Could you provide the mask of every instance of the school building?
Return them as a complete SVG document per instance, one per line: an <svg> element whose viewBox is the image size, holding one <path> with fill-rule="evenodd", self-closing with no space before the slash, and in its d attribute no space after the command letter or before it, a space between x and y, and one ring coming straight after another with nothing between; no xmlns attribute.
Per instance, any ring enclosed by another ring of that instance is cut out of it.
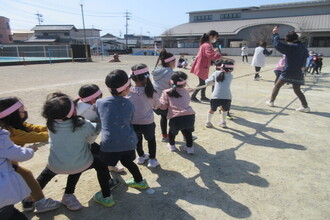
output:
<svg viewBox="0 0 330 220"><path fill-rule="evenodd" d="M318 48L324 48L323 51L329 51L330 43L330 0L319 0L317 1L310 1L280 4L260 5L260 6L237 8L214 10L188 12L189 16L189 22L174 27L166 31L161 35L163 47L177 49L177 51L189 51L189 48L198 48L198 43L199 39L202 35L210 30L216 30L220 35L217 44L221 44L223 48L238 48L244 43L253 48L261 39L271 45L271 31L275 25L279 25L280 29L280 36L284 37L287 32L293 30L299 33L303 42L309 47Z"/></svg>

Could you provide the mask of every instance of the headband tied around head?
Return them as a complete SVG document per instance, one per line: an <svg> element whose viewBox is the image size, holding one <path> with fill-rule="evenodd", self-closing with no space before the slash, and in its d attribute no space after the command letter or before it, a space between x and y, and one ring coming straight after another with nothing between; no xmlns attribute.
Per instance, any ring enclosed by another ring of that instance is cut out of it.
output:
<svg viewBox="0 0 330 220"><path fill-rule="evenodd" d="M129 78L126 83L122 86L118 88L113 88L114 89L119 93L123 91L129 86L130 86L131 82ZM110 91L110 93L112 88L108 88Z"/></svg>
<svg viewBox="0 0 330 220"><path fill-rule="evenodd" d="M148 68L147 67L145 68L132 71L133 76L134 75L138 75L143 74L149 72Z"/></svg>
<svg viewBox="0 0 330 220"><path fill-rule="evenodd" d="M102 92L103 91L99 90L97 91L93 94L89 96L84 98L80 97L79 98L81 101L85 103L90 101L95 98L99 97L102 93Z"/></svg>
<svg viewBox="0 0 330 220"><path fill-rule="evenodd" d="M1 112L0 113L0 119L5 117L11 114L24 105L19 101L17 101L17 102L8 108Z"/></svg>
<svg viewBox="0 0 330 220"><path fill-rule="evenodd" d="M186 82L186 80L182 80L184 81L178 81L177 80L176 85L184 85ZM172 80L171 79L171 84L175 85L174 81Z"/></svg>
<svg viewBox="0 0 330 220"><path fill-rule="evenodd" d="M166 63L168 63L176 59L174 55L173 56L168 58L163 61Z"/></svg>
<svg viewBox="0 0 330 220"><path fill-rule="evenodd" d="M70 100L71 107L69 112L66 116L66 118L71 118L74 112L74 102L73 104L72 100Z"/></svg>
<svg viewBox="0 0 330 220"><path fill-rule="evenodd" d="M221 67L224 68L234 68L234 65L224 64L222 64Z"/></svg>

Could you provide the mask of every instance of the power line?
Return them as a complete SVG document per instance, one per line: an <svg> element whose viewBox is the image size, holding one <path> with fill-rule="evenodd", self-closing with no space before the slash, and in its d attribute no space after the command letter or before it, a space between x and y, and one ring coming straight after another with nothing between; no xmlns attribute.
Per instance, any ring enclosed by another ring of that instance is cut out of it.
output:
<svg viewBox="0 0 330 220"><path fill-rule="evenodd" d="M37 17L37 18L39 25L43 22L43 15L38 12L35 14Z"/></svg>

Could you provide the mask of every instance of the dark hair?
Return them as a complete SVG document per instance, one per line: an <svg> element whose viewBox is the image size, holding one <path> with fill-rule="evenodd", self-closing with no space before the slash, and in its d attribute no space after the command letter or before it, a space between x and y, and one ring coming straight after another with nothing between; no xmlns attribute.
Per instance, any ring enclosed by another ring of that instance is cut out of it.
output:
<svg viewBox="0 0 330 220"><path fill-rule="evenodd" d="M290 42L294 42L298 40L298 36L296 32L295 31L292 31L288 32L285 38L285 41Z"/></svg>
<svg viewBox="0 0 330 220"><path fill-rule="evenodd" d="M178 87L181 88L185 85L177 85L177 82L183 81L187 79L187 74L181 71L176 71L172 74L171 79L172 86L173 88L168 92L166 93L171 97L173 97L178 98L182 96L176 91L177 86Z"/></svg>
<svg viewBox="0 0 330 220"><path fill-rule="evenodd" d="M95 84L87 84L82 86L81 86L78 93L79 97L84 98L92 95L98 91L99 90L100 90L98 86Z"/></svg>
<svg viewBox="0 0 330 220"><path fill-rule="evenodd" d="M259 46L266 48L267 45L265 41L260 41L259 44Z"/></svg>
<svg viewBox="0 0 330 220"><path fill-rule="evenodd" d="M148 98L153 98L154 93L155 91L152 83L151 82L150 77L149 79L150 74L151 73L147 72L146 73L138 75L134 75L133 72L131 77L134 82L141 81L139 82L144 81L146 79L145 89L145 93ZM131 69L133 71L135 71L141 69L147 68L147 66L146 65L141 63L141 64L134 65Z"/></svg>
<svg viewBox="0 0 330 220"><path fill-rule="evenodd" d="M47 96L47 99L43 107L43 111L42 116L47 119L47 123L46 123L48 128L51 132L56 133L56 131L54 127L54 124L55 120L59 120L60 119L64 121L70 119L72 119L73 128L73 132L75 132L76 128L78 128L82 126L85 122L83 117L74 115L70 118L66 117L69 112L71 108L71 100L69 97L62 93L58 92L59 93L52 93Z"/></svg>
<svg viewBox="0 0 330 220"><path fill-rule="evenodd" d="M161 61L161 65L164 67L169 67L169 65L172 61L167 63L166 64L165 59L172 57L174 55L171 53L169 53L165 50L167 49L162 49L160 53L157 61L155 67L157 67L159 63L159 61Z"/></svg>
<svg viewBox="0 0 330 220"><path fill-rule="evenodd" d="M106 76L105 82L106 86L110 89L111 94L117 96L121 94L123 92L119 92L115 89L119 88L127 83L128 79L129 79L127 74L124 70L116 69L112 71Z"/></svg>
<svg viewBox="0 0 330 220"><path fill-rule="evenodd" d="M0 127L10 130L11 128L18 129L28 132L30 132L30 129L25 126L24 123L24 122L20 116L19 110L18 109L6 117L0 119ZM15 97L8 97L4 98L0 98L0 112L1 112L7 109L13 105L17 102L20 101L19 98Z"/></svg>
<svg viewBox="0 0 330 220"><path fill-rule="evenodd" d="M206 42L209 42L209 37L212 36L212 37L217 36L218 38L219 34L218 32L214 30L210 30L209 32L203 34L203 35L200 39L199 44L201 45Z"/></svg>
<svg viewBox="0 0 330 220"><path fill-rule="evenodd" d="M224 65L234 65L234 63L230 61L224 60L217 60L216 59L215 64L217 68L217 69L221 70L220 74L216 77L216 81L219 82L223 82L225 79L225 73L233 70L233 68L229 68Z"/></svg>

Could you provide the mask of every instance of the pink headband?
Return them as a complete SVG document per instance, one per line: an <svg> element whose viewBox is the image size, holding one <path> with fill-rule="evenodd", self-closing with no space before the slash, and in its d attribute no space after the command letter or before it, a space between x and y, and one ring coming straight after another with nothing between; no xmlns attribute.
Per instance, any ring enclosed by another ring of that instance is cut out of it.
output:
<svg viewBox="0 0 330 220"><path fill-rule="evenodd" d="M70 99L71 105L71 107L69 112L66 117L67 118L71 118L74 112L74 104Z"/></svg>
<svg viewBox="0 0 330 220"><path fill-rule="evenodd" d="M149 72L148 68L147 67L142 69L132 71L133 76L134 75L138 75Z"/></svg>
<svg viewBox="0 0 330 220"><path fill-rule="evenodd" d="M3 118L11 114L24 105L19 101L18 100L15 104L1 112L0 113L0 118Z"/></svg>
<svg viewBox="0 0 330 220"><path fill-rule="evenodd" d="M225 68L234 68L234 65L232 65L222 64L222 67Z"/></svg>
<svg viewBox="0 0 330 220"><path fill-rule="evenodd" d="M171 56L173 57L170 57L164 60L165 63L168 63L176 59L175 56Z"/></svg>
<svg viewBox="0 0 330 220"><path fill-rule="evenodd" d="M129 78L128 81L122 86L118 88L116 88L117 92L119 92L119 93L123 91L129 86L131 82Z"/></svg>
<svg viewBox="0 0 330 220"><path fill-rule="evenodd" d="M88 102L95 98L99 97L102 93L101 89L100 91L99 89L98 91L91 95L87 97L83 98L80 97L81 101L85 103L86 102Z"/></svg>
<svg viewBox="0 0 330 220"><path fill-rule="evenodd" d="M186 80L182 80L184 81L177 81L176 84L179 85L184 85L186 82ZM171 80L171 84L175 84L173 80Z"/></svg>

